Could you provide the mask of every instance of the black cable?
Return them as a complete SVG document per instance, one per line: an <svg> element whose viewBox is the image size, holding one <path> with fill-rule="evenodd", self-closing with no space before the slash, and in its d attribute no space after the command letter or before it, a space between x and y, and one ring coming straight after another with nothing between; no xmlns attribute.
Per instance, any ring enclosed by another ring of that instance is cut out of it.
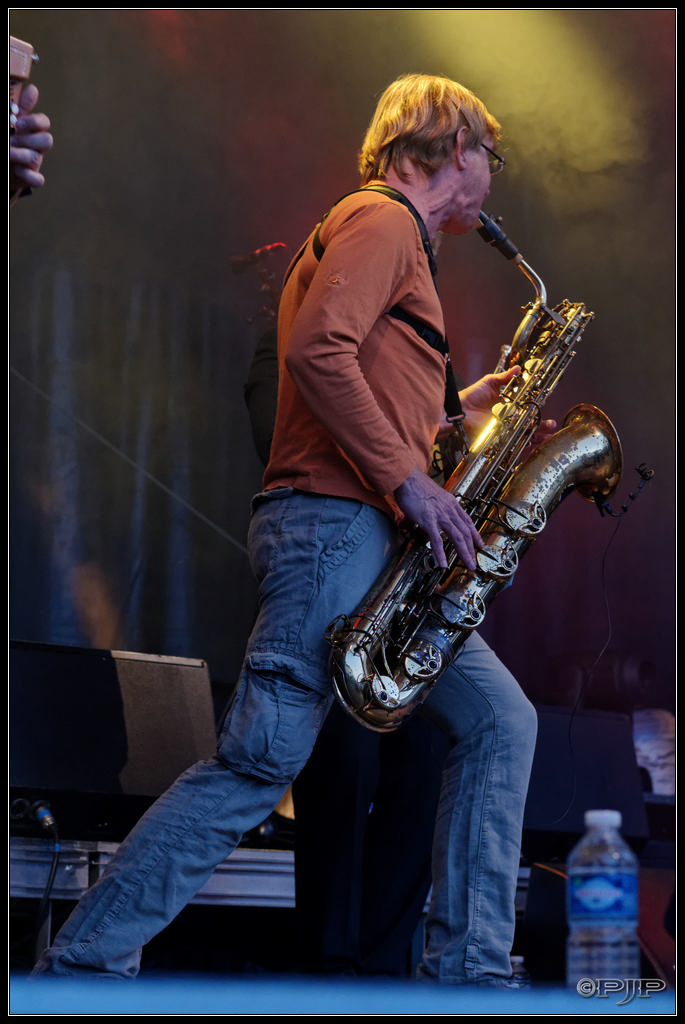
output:
<svg viewBox="0 0 685 1024"><path fill-rule="evenodd" d="M603 554L601 564L601 588L607 620L607 634L604 642L590 668L585 672L585 676L570 712L567 734L569 757L572 768L571 791L565 807L553 820L543 822L546 827L554 826L565 818L573 804L577 793L577 775L573 742L573 730L577 713L581 707L582 701L600 662L607 651L613 635L613 627L606 580L606 567L608 555L621 524L622 517L620 517L608 541ZM531 829L537 826L528 824Z"/></svg>
<svg viewBox="0 0 685 1024"><path fill-rule="evenodd" d="M601 560L601 587L608 626L606 639L590 668L586 672L571 710L568 727L568 746L571 765L575 764L572 734L576 716L584 697L601 660L607 652L613 634L613 630L606 578L606 567L608 555L624 516L645 485L653 478L655 472L642 463L635 469L641 479L636 491L629 493L628 498L622 506L620 512L614 512L608 502L597 497L595 502L602 516L607 515L618 520L607 543ZM559 823L566 816L574 802L577 791L577 774L574 767L572 779L572 792L563 811L555 819L544 823L547 827Z"/></svg>
<svg viewBox="0 0 685 1024"><path fill-rule="evenodd" d="M37 913L33 940L34 959L37 960L42 951L50 943L43 940L44 930L49 917L50 898L60 858L61 849L57 825L48 805L42 801L38 801L31 807L31 812L42 828L53 835L53 847L51 864L48 877Z"/></svg>

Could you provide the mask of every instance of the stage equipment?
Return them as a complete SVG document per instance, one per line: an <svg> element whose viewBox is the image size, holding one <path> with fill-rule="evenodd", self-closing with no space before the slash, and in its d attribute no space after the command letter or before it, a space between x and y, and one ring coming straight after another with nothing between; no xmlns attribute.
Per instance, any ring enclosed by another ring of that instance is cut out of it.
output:
<svg viewBox="0 0 685 1024"><path fill-rule="evenodd" d="M674 947L667 917L675 883L675 846L673 833L668 840L656 833L650 818L650 792L645 792L634 745L632 715L622 712L538 706L538 735L525 812L522 847L523 861L529 865L529 877L517 942L536 983L563 982L565 975L565 945L567 932L565 908L566 857L583 832L584 811L602 806L620 810L623 819L622 834L640 858L640 909L638 935L643 953L643 978L662 978L670 985L674 985Z"/></svg>
<svg viewBox="0 0 685 1024"><path fill-rule="evenodd" d="M518 367L520 371L504 388L486 429L464 454L445 486L459 500L478 528L484 543L473 572L466 569L452 545L446 543L447 570L437 566L425 534L417 528L408 529L406 540L354 613L338 617L328 626L327 637L331 645L331 671L336 695L344 709L364 726L381 732L396 729L426 697L472 631L482 623L489 604L512 580L521 558L561 502L573 490L598 505L602 515L621 478L622 463L621 443L608 417L592 405L578 405L568 412L560 430L530 451L542 414L542 409L571 362L585 330L594 316L582 303L565 300L553 309L547 305L545 285L493 220L482 213L480 233L527 277L536 290L511 344L503 349L497 371Z"/></svg>
<svg viewBox="0 0 685 1024"><path fill-rule="evenodd" d="M563 860L584 832L584 812L591 809L608 808L620 810L623 820L622 835L639 853L650 835L642 778L636 756L631 715L625 713L538 705L538 734L524 818L523 856L530 861Z"/></svg>
<svg viewBox="0 0 685 1024"><path fill-rule="evenodd" d="M145 809L190 765L215 753L215 723L208 670L205 661L125 652L10 641L10 831L14 836L44 836L34 808L46 806L58 823L60 838L111 840L123 840Z"/></svg>

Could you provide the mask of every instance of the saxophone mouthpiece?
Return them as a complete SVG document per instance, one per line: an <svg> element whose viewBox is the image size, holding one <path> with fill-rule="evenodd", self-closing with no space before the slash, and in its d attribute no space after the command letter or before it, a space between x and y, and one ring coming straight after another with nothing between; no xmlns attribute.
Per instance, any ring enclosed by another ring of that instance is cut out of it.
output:
<svg viewBox="0 0 685 1024"><path fill-rule="evenodd" d="M478 216L482 226L476 230L486 242L486 243L495 247L499 251L509 260L513 260L516 262L521 262L522 258L518 250L502 230L496 220L488 217L482 210Z"/></svg>

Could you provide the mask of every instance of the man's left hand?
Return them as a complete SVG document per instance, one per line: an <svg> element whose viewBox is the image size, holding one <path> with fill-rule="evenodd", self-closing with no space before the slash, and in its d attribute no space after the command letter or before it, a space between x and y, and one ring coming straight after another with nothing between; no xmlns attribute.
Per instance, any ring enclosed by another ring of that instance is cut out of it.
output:
<svg viewBox="0 0 685 1024"><path fill-rule="evenodd" d="M492 408L499 401L502 388L521 372L518 365L505 371L486 375L459 393L464 416L464 428L471 439L476 438L492 418ZM552 433L556 428L556 423L553 419L540 422L533 440L536 444Z"/></svg>

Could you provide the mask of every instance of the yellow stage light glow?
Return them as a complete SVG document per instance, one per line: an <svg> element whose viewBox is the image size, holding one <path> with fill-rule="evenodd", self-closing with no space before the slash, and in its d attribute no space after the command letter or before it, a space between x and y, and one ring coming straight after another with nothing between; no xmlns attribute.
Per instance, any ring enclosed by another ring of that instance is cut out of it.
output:
<svg viewBox="0 0 685 1024"><path fill-rule="evenodd" d="M433 68L473 88L504 127L503 155L509 159L506 173L527 174L553 197L557 209L571 206L577 213L584 200L595 208L604 195L616 199L617 167L641 162L645 155L644 103L635 81L627 79L619 52L606 47L606 36L592 36L589 23L577 22L571 10L455 10L451 11L414 11L416 34L433 53Z"/></svg>

